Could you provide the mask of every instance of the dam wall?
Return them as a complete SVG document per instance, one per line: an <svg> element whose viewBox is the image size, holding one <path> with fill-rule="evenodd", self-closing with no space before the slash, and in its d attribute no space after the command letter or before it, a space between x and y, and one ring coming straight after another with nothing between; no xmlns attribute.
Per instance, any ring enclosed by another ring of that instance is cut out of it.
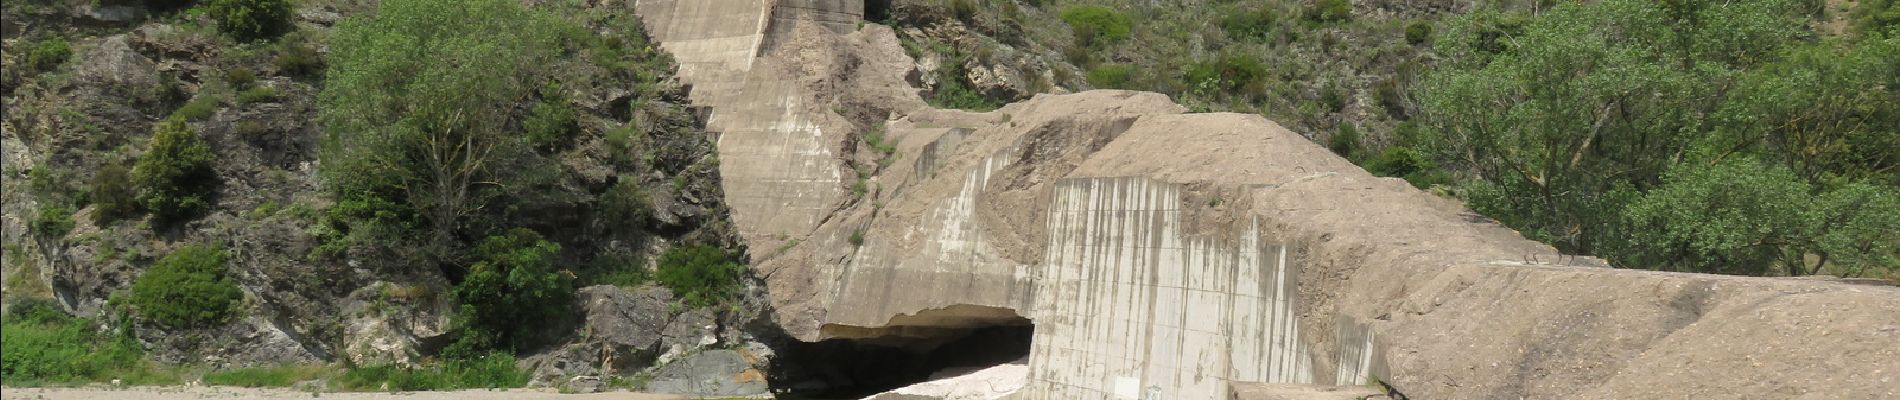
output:
<svg viewBox="0 0 1900 400"><path fill-rule="evenodd" d="M767 284L777 322L799 340L849 339L924 348L988 326L1033 324L1023 399L1215 399L1254 384L1366 385L1374 380L1421 399L1900 398L1900 288L1811 279L1771 279L1610 269L1595 259L1559 254L1449 200L1366 172L1305 138L1257 115L1192 114L1163 95L1122 90L1039 96L985 113L928 108L906 78L915 69L888 27L861 23L863 3L843 1L646 0L634 3L656 40L679 60L694 103L712 109L707 129L718 137L721 172L734 222L751 250L752 268ZM875 130L890 150L873 149L865 136Z"/></svg>

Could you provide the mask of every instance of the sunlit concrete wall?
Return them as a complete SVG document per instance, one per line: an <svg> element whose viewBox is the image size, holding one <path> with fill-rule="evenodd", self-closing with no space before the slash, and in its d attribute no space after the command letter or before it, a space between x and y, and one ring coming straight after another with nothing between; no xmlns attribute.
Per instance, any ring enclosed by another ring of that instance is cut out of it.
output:
<svg viewBox="0 0 1900 400"><path fill-rule="evenodd" d="M744 162L721 162L719 167L733 221L750 244L764 245L808 233L831 209L842 194L843 175L826 132L815 118L812 94L794 79L769 68L753 68L772 26L790 26L787 22L772 22L781 3L811 7L846 7L834 13L802 12L797 15L823 15L833 19L848 18L853 12L841 1L741 0L641 0L634 5L653 38L679 62L679 79L691 85L692 103L712 109L706 128L717 136L720 159ZM861 15L861 2L855 12Z"/></svg>
<svg viewBox="0 0 1900 400"><path fill-rule="evenodd" d="M1316 380L1312 353L1302 341L1294 301L1299 269L1286 246L1263 239L1257 221L1228 242L1184 235L1180 186L1141 178L1067 179L1056 186L1050 208L1048 250L1031 315L1036 324L1030 360L1032 376L1024 395L1030 399L1225 399L1230 382L1310 383ZM1359 362L1347 368L1326 373L1344 377L1363 376ZM1354 357L1371 357L1366 351L1355 351Z"/></svg>

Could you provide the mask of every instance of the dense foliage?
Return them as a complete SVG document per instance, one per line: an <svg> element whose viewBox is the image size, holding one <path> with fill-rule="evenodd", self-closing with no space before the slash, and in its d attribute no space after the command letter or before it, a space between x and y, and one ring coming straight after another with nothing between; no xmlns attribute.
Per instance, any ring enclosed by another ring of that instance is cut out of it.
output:
<svg viewBox="0 0 1900 400"><path fill-rule="evenodd" d="M456 358L468 358L485 354L490 350L524 351L544 339L535 334L567 314L573 294L572 276L555 270L554 261L560 247L543 239L539 234L527 229L515 229L505 234L489 237L474 250L477 260L453 291L461 304L458 314L458 342L445 352Z"/></svg>
<svg viewBox="0 0 1900 400"><path fill-rule="evenodd" d="M510 388L526 386L530 378L528 373L516 368L516 358L502 353L464 360L450 360L439 364L424 366L404 366L390 365L360 366L350 369L337 378L334 385L347 390L377 390L398 391L449 390L479 388Z"/></svg>
<svg viewBox="0 0 1900 400"><path fill-rule="evenodd" d="M96 225L105 226L117 220L134 216L140 209L136 190L132 184L130 174L127 168L117 163L109 162L99 168L91 182L89 198L95 207L92 216Z"/></svg>
<svg viewBox="0 0 1900 400"><path fill-rule="evenodd" d="M373 16L348 20L335 29L326 84L320 96L321 118L327 130L322 173L341 201L378 206L367 214L424 221L431 230L424 242L442 254L471 216L504 190L516 190L530 148L520 137L511 110L547 81L544 66L561 47L552 17L524 9L517 1L399 0L383 2Z"/></svg>
<svg viewBox="0 0 1900 400"><path fill-rule="evenodd" d="M210 0L207 8L210 15L217 23L218 30L240 41L250 41L273 38L287 31L291 26L292 11L288 0Z"/></svg>
<svg viewBox="0 0 1900 400"><path fill-rule="evenodd" d="M1797 275L1826 272L1856 276L1873 268L1894 269L1899 236L1900 156L1900 63L1900 41L1875 31L1858 38L1811 39L1804 2L1757 0L1724 3L1615 0L1561 5L1533 17L1483 10L1453 20L1435 41L1442 61L1416 92L1430 133L1410 144L1431 148L1432 158L1476 178L1467 187L1466 198L1474 209L1567 251L1600 255L1621 266L1724 273Z"/></svg>
<svg viewBox="0 0 1900 400"><path fill-rule="evenodd" d="M217 184L217 176L212 166L215 156L206 142L181 118L173 117L157 124L147 152L139 158L131 172L131 178L145 207L162 223L177 222L197 216L207 210L211 203L210 197Z"/></svg>
<svg viewBox="0 0 1900 400"><path fill-rule="evenodd" d="M189 245L171 252L157 261L134 282L130 291L130 301L139 316L162 325L175 328L192 328L208 326L228 320L240 308L243 297L242 292L229 276L226 264L227 256L221 248L208 245Z"/></svg>
<svg viewBox="0 0 1900 400"><path fill-rule="evenodd" d="M128 335L97 331L91 322L70 317L49 300L20 298L12 300L0 325L0 383L10 387L33 386L44 384L77 383L121 379L130 384L158 384L177 383L175 378L155 374L144 359L138 343Z"/></svg>
<svg viewBox="0 0 1900 400"><path fill-rule="evenodd" d="M745 267L735 262L721 249L709 246L686 246L669 249L660 257L655 279L692 305L705 306L727 300L737 294Z"/></svg>
<svg viewBox="0 0 1900 400"><path fill-rule="evenodd" d="M1092 5L1076 5L1064 9L1061 14L1061 19L1073 29L1077 46L1085 48L1097 48L1127 40L1131 33L1131 20L1127 15L1108 7Z"/></svg>

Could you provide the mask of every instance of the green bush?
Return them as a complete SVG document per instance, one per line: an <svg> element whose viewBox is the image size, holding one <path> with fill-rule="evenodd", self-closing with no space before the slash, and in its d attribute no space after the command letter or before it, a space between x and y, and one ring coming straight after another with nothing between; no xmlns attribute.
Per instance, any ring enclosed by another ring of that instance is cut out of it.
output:
<svg viewBox="0 0 1900 400"><path fill-rule="evenodd" d="M272 62L279 74L295 77L306 77L319 76L322 72L324 67L321 55L311 46L301 40L292 39L300 35L291 35L284 40Z"/></svg>
<svg viewBox="0 0 1900 400"><path fill-rule="evenodd" d="M1255 9L1228 13L1221 18L1220 26L1230 38L1245 40L1264 40L1272 34L1275 21L1279 18L1277 12L1270 6L1263 5Z"/></svg>
<svg viewBox="0 0 1900 400"><path fill-rule="evenodd" d="M250 41L273 38L290 29L291 8L288 0L211 0L208 6L209 15L217 22L219 31L240 41Z"/></svg>
<svg viewBox="0 0 1900 400"><path fill-rule="evenodd" d="M1411 44L1417 45L1426 43L1430 38L1433 32L1433 27L1432 22L1424 20L1416 20L1408 22L1405 26L1404 33L1406 41Z"/></svg>
<svg viewBox="0 0 1900 400"><path fill-rule="evenodd" d="M134 216L139 212L139 206L136 191L132 185L129 170L118 163L106 162L95 175L91 185L91 192L89 198L95 207L93 216L95 225L106 226L117 220Z"/></svg>
<svg viewBox="0 0 1900 400"><path fill-rule="evenodd" d="M1355 125L1349 122L1342 122L1338 127L1337 132L1329 138L1328 143L1329 150L1342 157L1350 159L1355 158L1360 150L1360 136Z"/></svg>
<svg viewBox="0 0 1900 400"><path fill-rule="evenodd" d="M251 88L256 83L256 72L248 68L238 67L226 71L224 79L233 89L242 90Z"/></svg>
<svg viewBox="0 0 1900 400"><path fill-rule="evenodd" d="M1090 85L1097 88L1131 89L1136 73L1136 67L1131 64L1103 64L1090 69L1087 73L1086 78Z"/></svg>
<svg viewBox="0 0 1900 400"><path fill-rule="evenodd" d="M220 101L214 96L207 93L201 93L173 112L172 116L176 118L181 118L190 121L202 121L210 117L217 109L220 105Z"/></svg>
<svg viewBox="0 0 1900 400"><path fill-rule="evenodd" d="M131 288L131 303L142 318L173 328L193 328L209 326L222 322L233 316L240 306L243 295L238 286L228 277L226 253L218 247L200 244L182 247L158 260L153 266L138 277Z"/></svg>
<svg viewBox="0 0 1900 400"><path fill-rule="evenodd" d="M537 148L551 150L569 143L579 128L574 111L567 101L558 83L549 83L541 92L543 97L530 111L523 124L529 142Z"/></svg>
<svg viewBox="0 0 1900 400"><path fill-rule="evenodd" d="M92 322L68 316L49 300L28 299L13 299L0 326L0 385L11 387L34 386L49 384L70 384L120 379L129 384L176 384L177 377L158 374L144 358L138 343L127 335L116 335L96 330Z"/></svg>
<svg viewBox="0 0 1900 400"><path fill-rule="evenodd" d="M502 235L490 236L474 249L476 260L460 283L455 286L454 293L461 303L457 320L457 340L443 353L459 359L484 354L492 350L523 351L539 344L544 335L539 334L553 322L562 320L569 311L574 290L571 276L557 271L553 263L561 246L545 240L533 230L516 228Z"/></svg>
<svg viewBox="0 0 1900 400"><path fill-rule="evenodd" d="M1418 188L1428 188L1435 184L1444 183L1447 179L1432 160L1417 150L1403 146L1392 146L1365 162L1364 167L1370 172L1378 176L1403 178L1409 183Z"/></svg>
<svg viewBox="0 0 1900 400"><path fill-rule="evenodd" d="M1118 43L1130 37L1132 24L1128 16L1109 7L1094 5L1076 5L1065 8L1061 13L1060 18L1071 27L1074 32L1078 47L1097 48Z"/></svg>
<svg viewBox="0 0 1900 400"><path fill-rule="evenodd" d="M158 124L148 150L137 162L132 171L132 179L147 209L163 223L177 222L194 217L210 207L210 196L217 183L216 173L212 168L214 156L208 144L180 118L173 117Z"/></svg>
<svg viewBox="0 0 1900 400"><path fill-rule="evenodd" d="M1269 71L1265 64L1256 58L1236 53L1223 54L1217 59L1198 62L1188 65L1185 74L1186 83L1195 90L1205 93L1235 93L1251 95L1262 94Z"/></svg>
<svg viewBox="0 0 1900 400"><path fill-rule="evenodd" d="M1306 17L1315 22L1340 22L1350 19L1352 10L1352 5L1349 0L1316 0L1311 4L1309 4L1306 13Z"/></svg>
<svg viewBox="0 0 1900 400"><path fill-rule="evenodd" d="M1900 26L1900 0L1866 0L1859 3L1851 13L1858 28L1863 34L1878 33L1891 27Z"/></svg>
<svg viewBox="0 0 1900 400"><path fill-rule="evenodd" d="M243 105L275 101L277 97L277 93L275 89L268 87L256 87L240 92L237 99L238 104Z"/></svg>
<svg viewBox="0 0 1900 400"><path fill-rule="evenodd" d="M349 369L336 379L336 385L346 390L433 391L482 388L489 389L523 387L528 383L529 374L516 367L516 359L509 354L495 353L464 360L452 360L438 364L416 367L388 365L365 366Z"/></svg>
<svg viewBox="0 0 1900 400"><path fill-rule="evenodd" d="M63 237L75 227L75 223L72 217L74 210L62 204L54 204L42 203L34 219L30 224L33 231L45 237L54 238Z"/></svg>
<svg viewBox="0 0 1900 400"><path fill-rule="evenodd" d="M38 41L25 44L27 50L22 63L25 68L35 71L45 71L53 69L71 58L72 52L70 45L64 37L58 36L52 36Z"/></svg>
<svg viewBox="0 0 1900 400"><path fill-rule="evenodd" d="M625 227L636 231L649 225L653 216L653 209L647 192L631 179L622 179L599 197L598 219L612 228Z"/></svg>
<svg viewBox="0 0 1900 400"><path fill-rule="evenodd" d="M700 245L675 247L668 250L660 257L656 277L659 282L692 305L698 307L708 306L728 299L737 292L744 270L744 266L732 261L724 251L716 247Z"/></svg>

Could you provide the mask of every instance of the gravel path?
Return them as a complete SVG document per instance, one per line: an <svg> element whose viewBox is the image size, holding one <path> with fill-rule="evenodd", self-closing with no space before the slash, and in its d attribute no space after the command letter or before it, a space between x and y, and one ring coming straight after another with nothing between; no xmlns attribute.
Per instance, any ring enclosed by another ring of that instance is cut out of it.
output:
<svg viewBox="0 0 1900 400"><path fill-rule="evenodd" d="M257 389L226 387L134 387L121 389L105 388L0 388L0 400L70 400L89 399L112 400L191 400L214 399L307 399L398 400L630 400L684 400L690 398L677 395L617 392L586 394L562 394L550 391L528 390L521 389L500 391L476 390L445 392L364 393L322 393L318 395L281 389Z"/></svg>

